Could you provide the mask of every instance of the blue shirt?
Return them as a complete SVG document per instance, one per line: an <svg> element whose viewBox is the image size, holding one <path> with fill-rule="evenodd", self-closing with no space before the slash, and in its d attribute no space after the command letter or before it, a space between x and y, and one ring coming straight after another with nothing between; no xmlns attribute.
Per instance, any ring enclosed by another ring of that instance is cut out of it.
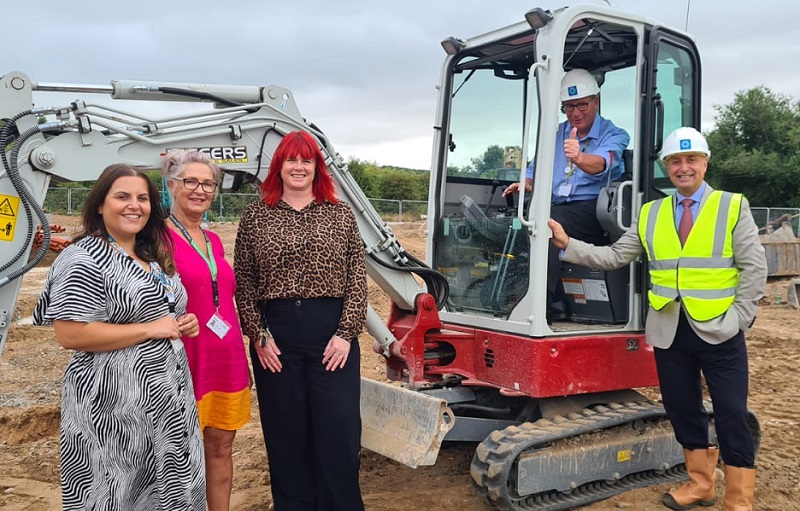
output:
<svg viewBox="0 0 800 511"><path fill-rule="evenodd" d="M695 193L688 197L682 195L676 191L675 196L676 196L675 219L676 228L679 228L684 208L681 202L684 199L689 198L695 201L690 208L693 220L695 223L699 212L699 204L706 188L706 184L704 180L701 186Z"/></svg>
<svg viewBox="0 0 800 511"><path fill-rule="evenodd" d="M603 157L606 163L604 171L594 175L584 172L576 166L567 183L567 179L569 164L563 150L564 142L570 135L572 127L568 120L559 124L556 140L552 188L553 203L561 203L595 199L599 194L601 188L606 185L608 179L606 173L611 172L611 181L620 177L624 171L622 152L629 145L630 137L626 131L617 127L609 120L597 115L588 134L579 140L581 151L586 153ZM568 196L562 196L558 193L562 186L567 184L572 185ZM533 160L527 169L526 175L529 179L533 179Z"/></svg>

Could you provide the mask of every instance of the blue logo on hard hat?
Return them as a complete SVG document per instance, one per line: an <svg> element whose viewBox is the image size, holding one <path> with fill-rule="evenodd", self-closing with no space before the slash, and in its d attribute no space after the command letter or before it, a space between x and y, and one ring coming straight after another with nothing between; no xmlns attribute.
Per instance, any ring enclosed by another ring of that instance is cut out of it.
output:
<svg viewBox="0 0 800 511"><path fill-rule="evenodd" d="M575 96L578 94L578 90L577 86L570 86L569 88L568 86L567 92L569 96Z"/></svg>
<svg viewBox="0 0 800 511"><path fill-rule="evenodd" d="M689 139L683 139L679 141L679 146L681 150L691 150L691 140Z"/></svg>

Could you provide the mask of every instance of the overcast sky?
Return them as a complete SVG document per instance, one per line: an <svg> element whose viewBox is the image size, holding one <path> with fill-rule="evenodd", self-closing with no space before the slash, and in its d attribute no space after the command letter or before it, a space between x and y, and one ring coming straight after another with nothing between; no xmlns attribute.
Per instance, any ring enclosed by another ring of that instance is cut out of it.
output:
<svg viewBox="0 0 800 511"><path fill-rule="evenodd" d="M525 12L537 6L554 10L568 1L537 0L300 0L288 3L268 0L171 0L126 2L89 0L30 0L5 3L1 30L6 44L0 72L22 71L38 82L57 82L107 85L112 79L256 85L276 84L291 89L303 115L323 130L341 154L381 164L429 169L437 84L445 55L439 42L450 35L464 39L522 20ZM763 84L776 92L800 99L800 27L800 2L795 0L618 0L611 3L619 9L642 14L679 29L685 29L687 5L690 1L688 29L697 42L703 67L703 129L713 128L714 105L730 103L736 92ZM39 106L49 103L40 94L36 99Z"/></svg>

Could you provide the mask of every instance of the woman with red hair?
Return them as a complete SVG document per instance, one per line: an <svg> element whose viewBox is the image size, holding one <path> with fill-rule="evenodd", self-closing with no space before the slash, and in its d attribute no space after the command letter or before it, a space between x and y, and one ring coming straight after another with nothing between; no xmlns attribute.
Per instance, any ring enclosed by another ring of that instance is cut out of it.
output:
<svg viewBox="0 0 800 511"><path fill-rule="evenodd" d="M364 509L358 479L360 459L360 356L358 336L365 322L367 299L365 255L355 218L349 207L335 198L333 182L315 139L304 131L288 133L275 150L262 190L262 199L249 204L241 218L235 246L234 267L238 283L236 296L243 332L251 339L250 352L257 392L262 428L269 460L273 500L276 511L358 511Z"/></svg>

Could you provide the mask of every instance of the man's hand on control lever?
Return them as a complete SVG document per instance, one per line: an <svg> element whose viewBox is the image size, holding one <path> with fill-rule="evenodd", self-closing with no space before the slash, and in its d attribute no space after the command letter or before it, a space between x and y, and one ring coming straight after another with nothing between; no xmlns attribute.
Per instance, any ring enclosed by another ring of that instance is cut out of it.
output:
<svg viewBox="0 0 800 511"><path fill-rule="evenodd" d="M519 183L518 182L510 184L503 192L501 196L504 197L512 193L517 193L519 190ZM526 181L525 189L526 193L530 193L532 189L532 181L526 177Z"/></svg>

